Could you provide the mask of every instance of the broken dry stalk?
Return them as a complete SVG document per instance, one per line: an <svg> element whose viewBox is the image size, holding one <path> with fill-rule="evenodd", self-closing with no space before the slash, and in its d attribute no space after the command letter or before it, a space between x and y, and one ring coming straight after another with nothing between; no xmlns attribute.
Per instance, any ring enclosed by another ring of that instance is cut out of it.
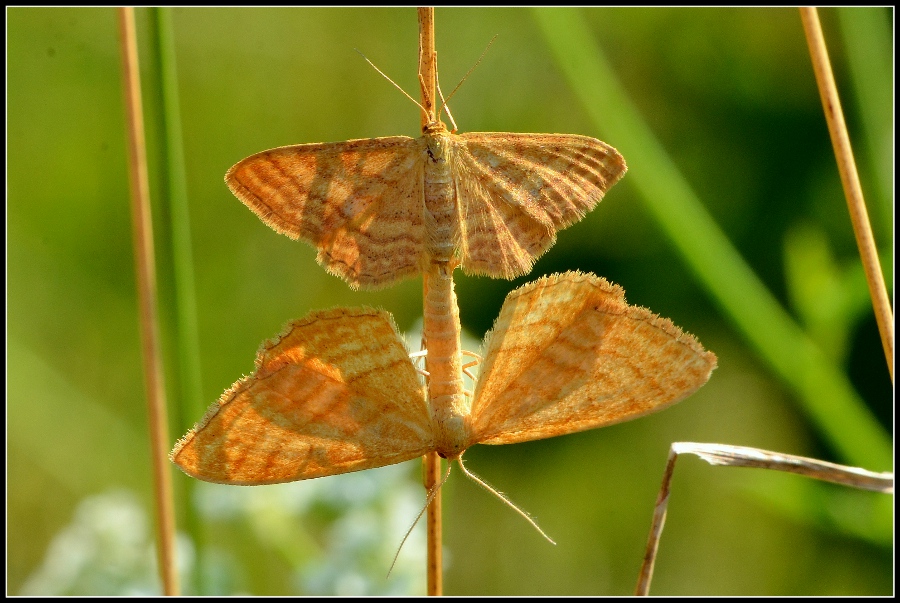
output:
<svg viewBox="0 0 900 603"><path fill-rule="evenodd" d="M678 442L672 444L655 508L647 546L635 593L638 597L648 595L660 538L665 522L671 481L676 460L680 454L694 454L713 465L762 468L794 473L855 488L893 494L893 473L878 473L858 468L845 466L809 458L746 447L721 444Z"/></svg>

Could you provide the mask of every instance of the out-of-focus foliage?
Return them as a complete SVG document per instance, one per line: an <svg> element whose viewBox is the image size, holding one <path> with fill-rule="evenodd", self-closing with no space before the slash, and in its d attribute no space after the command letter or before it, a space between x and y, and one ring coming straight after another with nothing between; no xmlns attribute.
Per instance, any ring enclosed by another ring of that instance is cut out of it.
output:
<svg viewBox="0 0 900 603"><path fill-rule="evenodd" d="M421 507L416 486L403 467L398 466L340 476L328 482L320 480L304 485L294 483L265 488L234 488L216 484L201 484L194 503L208 528L199 569L195 542L183 533L179 539L178 558L185 594L196 594L191 572L199 571L200 590L204 593L224 595L253 592L256 579L248 567L245 551L219 545L214 530L220 524L238 525L263 548L277 575L268 587L274 592L300 592L313 595L393 595L424 591L424 579L416 551L424 547L424 530L417 526L392 571L390 581L383 579L399 544L398 534L402 534ZM82 499L71 523L54 536L41 565L22 586L21 595L160 595L154 546L145 511L130 491L112 491Z"/></svg>
<svg viewBox="0 0 900 603"><path fill-rule="evenodd" d="M113 9L7 9L8 593L46 592L96 594L149 592L153 587L149 541L150 475L131 251L124 122L115 16ZM683 440L731 443L843 461L814 428L789 387L760 359L689 271L639 198L627 175L585 220L565 231L529 276L512 282L456 275L463 326L479 337L489 328L508 290L545 273L572 269L590 270L624 286L630 303L646 306L691 332L720 359L710 382L690 399L658 415L596 431L514 446L472 448L467 465L536 517L559 545L551 548L513 512L455 473L444 488L447 594L625 594L633 589L669 442ZM578 9L639 113L740 255L855 389L889 434L893 423L892 390L865 287L797 9ZM414 9L294 9L174 9L173 14L192 235L204 399L209 403L251 367L256 347L290 319L333 305L375 305L391 310L402 330L412 330L421 312L421 280L374 292L355 292L317 266L312 249L272 232L230 194L221 179L231 164L256 151L287 144L418 133L420 112L353 52L357 48L415 97L417 28ZM892 525L878 525L892 497L821 487L769 472L729 471L687 461L678 468L653 591L657 594L888 594L892 588ZM262 488L197 487L188 501L186 476L176 474L186 568L201 565L203 593L304 594L422 592L422 538L412 537L391 577L382 583L394 549L424 500L417 462L391 469ZM448 93L496 33L497 40L451 101L461 131L568 132L599 136L527 10L446 8L435 12L442 88ZM891 8L820 10L886 275L893 275L892 121ZM159 67L146 41L153 32L146 10L138 10L164 332L175 441L204 411L181 406L174 354L174 295L158 90L152 86ZM138 500L103 495L113 487L138 493ZM199 526L183 521L190 503L198 506Z"/></svg>

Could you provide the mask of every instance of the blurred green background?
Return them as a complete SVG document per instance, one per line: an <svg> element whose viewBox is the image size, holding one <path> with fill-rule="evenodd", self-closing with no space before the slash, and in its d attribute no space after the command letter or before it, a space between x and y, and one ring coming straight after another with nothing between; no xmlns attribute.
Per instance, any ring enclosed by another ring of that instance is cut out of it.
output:
<svg viewBox="0 0 900 603"><path fill-rule="evenodd" d="M507 292L540 275L574 268L594 272L624 286L630 303L646 306L694 334L720 361L709 383L691 398L663 413L605 429L513 446L472 448L466 464L534 516L559 545L552 548L515 514L456 473L444 487L446 594L543 595L627 595L634 586L669 445L673 440L741 444L892 471L893 391L868 297L797 9L462 9L436 10L437 49L444 91L451 90L496 33L499 37L450 103L460 131L567 132L597 136L621 150L630 172L582 222L565 231L528 277L513 282L456 276L463 327L477 341L491 325ZM113 9L7 9L8 330L7 547L8 593L105 594L153 592L151 483L131 241L118 33ZM418 137L420 111L353 52L357 47L410 94L416 94L417 24L414 9L174 9L171 14L178 74L196 304L200 396L193 400L179 342L166 159L155 12L137 10L173 443L232 382L251 371L256 348L289 320L334 305L376 305L392 311L402 331L413 330L422 310L419 278L377 292L355 292L316 265L312 248L272 232L229 193L222 180L227 167L249 154L280 145L404 134ZM661 595L800 595L891 594L893 587L893 497L818 484L799 477L755 470L714 468L690 458L678 464L652 592ZM411 539L394 576L383 578L400 538L423 500L418 463L294 484L253 488L197 485L174 469L187 592L275 594L424 592L423 538ZM820 10L886 278L893 282L893 12L886 8ZM762 283L758 290L731 276L743 274L739 256ZM631 102L622 102L616 83L602 79L606 63ZM725 236L738 257L719 251L716 226Z"/></svg>

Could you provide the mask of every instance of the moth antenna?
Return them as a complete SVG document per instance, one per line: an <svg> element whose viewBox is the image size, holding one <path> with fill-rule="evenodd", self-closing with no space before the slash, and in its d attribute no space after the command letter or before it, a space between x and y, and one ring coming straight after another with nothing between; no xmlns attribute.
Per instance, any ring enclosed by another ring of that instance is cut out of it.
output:
<svg viewBox="0 0 900 603"><path fill-rule="evenodd" d="M427 105L433 106L433 103L430 98L427 87L425 83L424 77L421 72L418 73L418 77L422 94ZM430 114L428 116L429 123L433 123L437 121L435 117ZM423 107L422 110L423 112L428 113ZM423 348L424 346L424 337L423 339Z"/></svg>
<svg viewBox="0 0 900 603"><path fill-rule="evenodd" d="M428 495L427 495L425 504L404 536L400 544L394 557L386 577L389 577L392 570L399 556L400 551L417 523L433 500L440 489L447 480L450 474L452 463L448 463L447 471L441 481L430 489Z"/></svg>
<svg viewBox="0 0 900 603"><path fill-rule="evenodd" d="M474 352L466 350L462 350L461 353L462 355L472 357L476 359L478 361L475 363L483 361L483 357L480 355Z"/></svg>
<svg viewBox="0 0 900 603"><path fill-rule="evenodd" d="M437 113L440 114L440 112L458 90L462 84L468 77L471 73L480 63L484 57L487 51L494 42L499 34L496 34L491 40L479 58L460 81L443 103Z"/></svg>
<svg viewBox="0 0 900 603"><path fill-rule="evenodd" d="M514 504L503 494L496 490L466 469L462 461L462 455L457 459L461 468L465 475L502 500L507 505L517 512L524 518L549 542L554 545L556 544L538 525L529 515Z"/></svg>
<svg viewBox="0 0 900 603"><path fill-rule="evenodd" d="M419 102L418 102L389 77L385 74L366 57L362 52L357 49L353 49L362 56L363 59L367 62L381 75L388 81L392 84L403 94L410 100L414 103L424 112L425 110Z"/></svg>
<svg viewBox="0 0 900 603"><path fill-rule="evenodd" d="M442 108L447 114L450 120L453 127L452 133L455 133L458 129L449 107L444 99L443 94L440 87L438 74L435 71L436 81L436 85L437 91L442 102Z"/></svg>

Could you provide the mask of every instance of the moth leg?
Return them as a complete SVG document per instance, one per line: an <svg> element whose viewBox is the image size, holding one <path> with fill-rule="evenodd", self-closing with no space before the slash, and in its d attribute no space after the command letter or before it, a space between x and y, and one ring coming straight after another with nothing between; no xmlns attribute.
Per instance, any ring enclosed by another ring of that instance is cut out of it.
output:
<svg viewBox="0 0 900 603"><path fill-rule="evenodd" d="M467 369L476 366L482 362L483 358L479 355L473 352L463 350L461 355L472 357L476 359L462 366L462 372L474 381L477 381L476 377Z"/></svg>
<svg viewBox="0 0 900 603"><path fill-rule="evenodd" d="M430 377L430 373L427 371L418 367L417 363L423 358L427 357L427 351L424 347L424 338L422 343L423 349L419 350L421 351L409 353L409 357L413 362L414 367L417 373L425 377Z"/></svg>
<svg viewBox="0 0 900 603"><path fill-rule="evenodd" d="M413 367L415 367L417 373L418 373L424 377L431 377L431 373L430 373L424 369L420 369L417 364L420 360L428 355L428 350L420 350L417 352L410 352L409 357L413 362Z"/></svg>

